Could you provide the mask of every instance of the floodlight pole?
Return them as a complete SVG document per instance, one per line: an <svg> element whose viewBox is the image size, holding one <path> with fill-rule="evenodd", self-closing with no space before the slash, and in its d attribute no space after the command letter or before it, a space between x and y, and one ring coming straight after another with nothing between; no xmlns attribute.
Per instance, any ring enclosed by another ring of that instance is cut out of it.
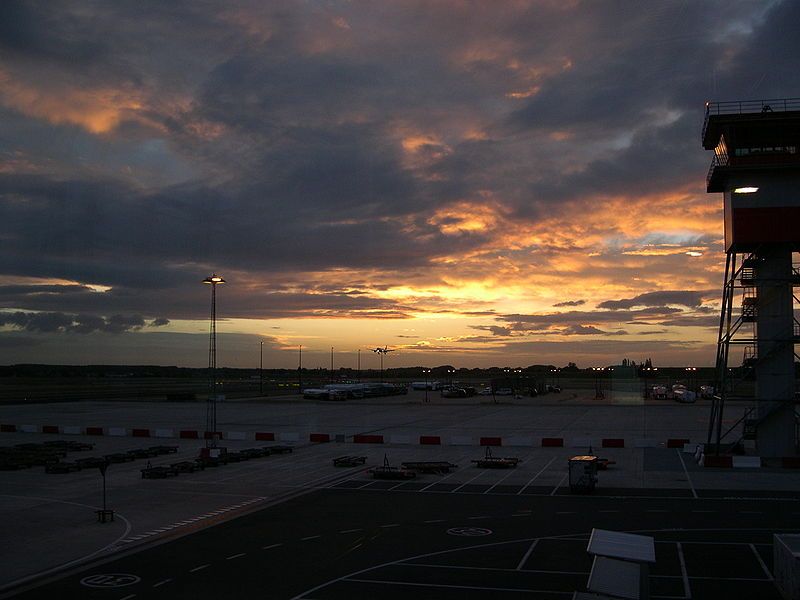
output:
<svg viewBox="0 0 800 600"><path fill-rule="evenodd" d="M263 396L263 341L260 341L260 357L259 378L260 396Z"/></svg>
<svg viewBox="0 0 800 600"><path fill-rule="evenodd" d="M302 344L299 347L299 353L298 374L298 393L302 394Z"/></svg>
<svg viewBox="0 0 800 600"><path fill-rule="evenodd" d="M217 414L217 409L216 405L217 399L216 360L216 289L217 285L225 283L225 279L213 273L211 277L204 278L203 283L211 286L211 304L210 327L209 350L209 393L207 405L206 424L206 447L212 448L216 448Z"/></svg>

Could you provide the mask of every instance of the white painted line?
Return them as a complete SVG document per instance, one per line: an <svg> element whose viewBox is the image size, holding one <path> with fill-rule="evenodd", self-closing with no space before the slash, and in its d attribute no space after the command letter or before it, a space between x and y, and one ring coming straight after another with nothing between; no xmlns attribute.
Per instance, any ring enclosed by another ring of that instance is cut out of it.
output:
<svg viewBox="0 0 800 600"><path fill-rule="evenodd" d="M568 473L565 473L558 485L555 487L549 495L554 496L559 488L563 485L564 481L567 479Z"/></svg>
<svg viewBox="0 0 800 600"><path fill-rule="evenodd" d="M172 581L171 577L167 579L163 580L152 585L154 586L151 587L155 588L159 587L163 585Z"/></svg>
<svg viewBox="0 0 800 600"><path fill-rule="evenodd" d="M693 510L690 512L695 513L714 513L718 511L710 510Z"/></svg>
<svg viewBox="0 0 800 600"><path fill-rule="evenodd" d="M522 568L527 561L530 556L538 543L539 539L535 539L530 546L517 565L516 570L522 570Z"/></svg>
<svg viewBox="0 0 800 600"><path fill-rule="evenodd" d="M453 470L452 472L427 485L419 490L420 492L425 491L432 486L445 480L457 474L459 470ZM463 460L467 458L467 455L461 455L457 460L453 461L456 464L460 464Z"/></svg>
<svg viewBox="0 0 800 600"><path fill-rule="evenodd" d="M774 579L772 575L769 571L767 567L762 558L752 542L749 546L755 556L766 576L769 581L773 581Z"/></svg>
<svg viewBox="0 0 800 600"><path fill-rule="evenodd" d="M389 528L398 527L401 525L397 523L393 524L380 525L379 527L384 528Z"/></svg>
<svg viewBox="0 0 800 600"><path fill-rule="evenodd" d="M508 477L513 474L515 474L515 470L513 469L509 469L509 472L498 481L483 492L485 494L491 491L496 486L501 483Z"/></svg>
<svg viewBox="0 0 800 600"><path fill-rule="evenodd" d="M474 477L470 479L464 483L460 485L451 491L450 493L455 493L466 485L470 483L476 479L484 475L488 472L488 468L487 470L483 470Z"/></svg>
<svg viewBox="0 0 800 600"><path fill-rule="evenodd" d="M622 511L617 510L600 510L597 512L602 513L618 513Z"/></svg>
<svg viewBox="0 0 800 600"><path fill-rule="evenodd" d="M677 542L677 547L681 570L681 574L683 582L684 590L684 597L687 599L691 599L691 590L688 576L685 564L685 561L681 543Z"/></svg>
<svg viewBox="0 0 800 600"><path fill-rule="evenodd" d="M339 531L340 534L354 533L355 532L363 531L363 529L361 528L354 528L356 529L351 529Z"/></svg>
<svg viewBox="0 0 800 600"><path fill-rule="evenodd" d="M231 560L239 558L246 555L246 553L239 553L226 557L225 561L226 560Z"/></svg>
<svg viewBox="0 0 800 600"><path fill-rule="evenodd" d="M414 563L400 561L395 564L405 567L414 567L463 570L489 571L504 572L515 572L519 570L517 569L494 567L484 567L453 565L446 565L414 562ZM591 572L579 571L563 571L549 570L527 569L520 569L519 571L525 573L537 573L563 575L589 575ZM677 576L664 576L667 577L679 577Z"/></svg>
<svg viewBox="0 0 800 600"><path fill-rule="evenodd" d="M204 569L209 567L211 565L209 564L204 564L191 569L188 571L191 573L197 572Z"/></svg>
<svg viewBox="0 0 800 600"><path fill-rule="evenodd" d="M679 449L675 449L678 456L682 466L693 496L696 500L698 497L695 488L692 481L681 453Z"/></svg>
<svg viewBox="0 0 800 600"><path fill-rule="evenodd" d="M306 541L314 539L317 539L323 536L319 535L313 535L315 536L310 536L302 538L301 539L300 541Z"/></svg>
<svg viewBox="0 0 800 600"><path fill-rule="evenodd" d="M446 522L445 521L445 519L434 519L432 520L427 520L423 522L427 524Z"/></svg>
<svg viewBox="0 0 800 600"><path fill-rule="evenodd" d="M492 518L489 516L471 516L466 518L469 520L476 520L487 519Z"/></svg>
<svg viewBox="0 0 800 600"><path fill-rule="evenodd" d="M527 588L510 588L490 587L440 584L428 583L417 583L413 582L370 579L342 578L341 581L376 584L421 587L443 588L450 589L475 590L482 591L538 593L557 594L572 597L574 592L565 592L549 590L538 590Z"/></svg>
<svg viewBox="0 0 800 600"><path fill-rule="evenodd" d="M532 515L525 513L523 514L516 514L510 515L513 517L529 517Z"/></svg>
<svg viewBox="0 0 800 600"><path fill-rule="evenodd" d="M545 466L518 491L516 495L519 495L537 479L556 459L558 457L553 457Z"/></svg>
<svg viewBox="0 0 800 600"><path fill-rule="evenodd" d="M576 512L574 511L559 511L554 514L561 515L567 515L576 514Z"/></svg>
<svg viewBox="0 0 800 600"><path fill-rule="evenodd" d="M136 597L136 594L131 594L119 599L122 600L131 600L131 599Z"/></svg>
<svg viewBox="0 0 800 600"><path fill-rule="evenodd" d="M260 549L265 550L266 550L282 546L284 544L280 543L276 543L271 545L265 546Z"/></svg>

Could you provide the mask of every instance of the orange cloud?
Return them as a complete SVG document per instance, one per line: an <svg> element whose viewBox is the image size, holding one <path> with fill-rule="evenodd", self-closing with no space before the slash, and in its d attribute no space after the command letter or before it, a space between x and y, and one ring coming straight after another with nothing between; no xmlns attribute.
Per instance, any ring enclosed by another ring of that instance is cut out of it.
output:
<svg viewBox="0 0 800 600"><path fill-rule="evenodd" d="M38 89L13 78L6 72L0 70L0 103L27 116L46 120L51 123L58 124L68 123L80 126L95 134L105 133L115 128L121 120L134 114L142 109L143 103L140 92L128 89L119 89L100 87L91 89L79 88L52 90Z"/></svg>

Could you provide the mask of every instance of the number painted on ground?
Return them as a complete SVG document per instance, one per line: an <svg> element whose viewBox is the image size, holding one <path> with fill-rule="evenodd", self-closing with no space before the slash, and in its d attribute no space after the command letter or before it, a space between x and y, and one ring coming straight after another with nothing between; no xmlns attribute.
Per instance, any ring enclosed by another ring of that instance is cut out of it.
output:
<svg viewBox="0 0 800 600"><path fill-rule="evenodd" d="M472 527L456 527L447 530L447 534L456 536L475 537L491 535L493 531L489 529Z"/></svg>
<svg viewBox="0 0 800 600"><path fill-rule="evenodd" d="M86 587L99 588L116 588L131 585L139 582L141 578L135 575L114 573L115 574L97 574L85 577L79 582Z"/></svg>

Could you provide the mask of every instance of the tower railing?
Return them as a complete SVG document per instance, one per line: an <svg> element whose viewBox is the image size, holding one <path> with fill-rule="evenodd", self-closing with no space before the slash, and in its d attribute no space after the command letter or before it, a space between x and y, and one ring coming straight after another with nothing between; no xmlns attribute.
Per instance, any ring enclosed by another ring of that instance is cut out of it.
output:
<svg viewBox="0 0 800 600"><path fill-rule="evenodd" d="M706 131L708 126L709 117L713 115L727 115L772 112L785 112L789 111L800 110L800 98L788 98L784 99L771 99L749 100L740 101L706 102L705 111L705 116L702 131L702 138L705 138Z"/></svg>

